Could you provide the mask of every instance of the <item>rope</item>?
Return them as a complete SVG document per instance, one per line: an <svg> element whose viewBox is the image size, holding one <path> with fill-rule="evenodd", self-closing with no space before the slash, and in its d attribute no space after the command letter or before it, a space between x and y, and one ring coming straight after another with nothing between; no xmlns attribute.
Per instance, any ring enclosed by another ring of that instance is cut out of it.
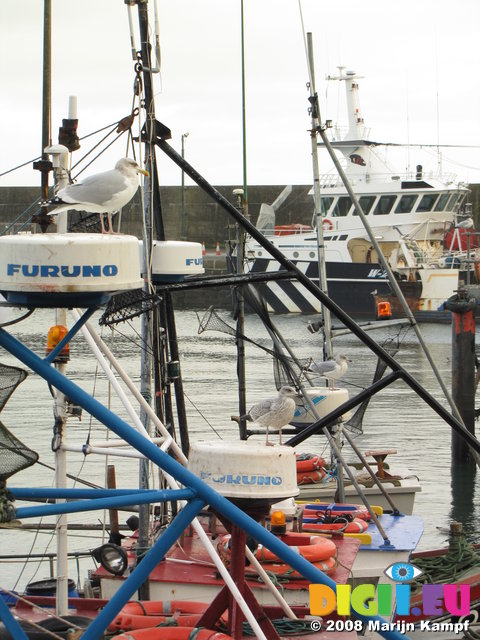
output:
<svg viewBox="0 0 480 640"><path fill-rule="evenodd" d="M415 565L424 572L423 575L418 577L412 584L419 586L424 583L445 583L457 581L459 576L469 569L475 566L480 566L480 556L466 539L464 535L459 536L453 536L450 538L448 551L446 555L432 557L418 558L415 559Z"/></svg>
<svg viewBox="0 0 480 640"><path fill-rule="evenodd" d="M285 619L275 619L270 621L280 636L291 636L298 635L298 636L310 634L312 631L310 621ZM243 621L243 635L254 637L256 635L247 621Z"/></svg>
<svg viewBox="0 0 480 640"><path fill-rule="evenodd" d="M474 626L470 626L469 628L464 631L464 636L462 637L468 640L480 640L480 624L475 624Z"/></svg>

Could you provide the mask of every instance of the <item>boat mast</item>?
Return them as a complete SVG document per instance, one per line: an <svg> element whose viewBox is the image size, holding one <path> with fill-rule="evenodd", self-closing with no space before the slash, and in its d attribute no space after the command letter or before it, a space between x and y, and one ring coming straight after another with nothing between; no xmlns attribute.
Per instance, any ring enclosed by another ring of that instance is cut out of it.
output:
<svg viewBox="0 0 480 640"><path fill-rule="evenodd" d="M233 290L236 300L237 320L236 324L237 366L237 373L239 397L239 415L243 416L247 414L246 401L246 379L245 356L245 345L242 337L245 332L244 301L244 293L243 286L239 285ZM243 187L242 194L238 193L238 205L245 217L249 220L248 209L247 160L246 147L246 112L245 79L244 31L244 2L241 0L241 55L242 77L242 130L243 160ZM245 241L245 232L240 225L236 223L236 274L243 273L244 267ZM245 420L241 420L239 424L240 437L242 440L247 439L247 430Z"/></svg>
<svg viewBox="0 0 480 640"><path fill-rule="evenodd" d="M313 168L314 214L316 230L319 285L320 289L328 296L326 269L325 246L324 242L321 206L318 155L317 133L319 125L319 119L318 104L315 97L316 96L313 55L312 33L307 33L307 57L309 78L310 104L311 104L310 111L312 124L311 133L312 158ZM333 357L333 351L331 337L331 316L329 311L322 303L321 308L323 327L323 351L324 359L328 359Z"/></svg>
<svg viewBox="0 0 480 640"><path fill-rule="evenodd" d="M140 36L146 118L141 137L145 145L145 163L150 174L146 182L144 209L146 228L144 240L144 265L146 277L146 289L151 286L149 275L151 249L153 245L153 237L159 240L165 240L165 233L162 216L157 166L154 141L157 134L156 130L155 109L152 74L159 71L159 67L154 69L151 60L151 45L149 39L148 3L137 1ZM144 346L142 353L142 394L150 405L151 399L151 380L152 364L150 344L152 333L156 349L166 349L167 342L158 334L160 326L165 330L170 359L175 362L179 362L179 355L175 321L171 293L164 292L159 322L153 321L151 313L143 313L142 318L142 338ZM180 374L173 379L182 450L188 456L189 444L182 380ZM140 552L137 562L139 562L149 543L149 507L140 507L139 518L140 522L138 544ZM170 397L170 385L155 390L159 393L164 391L169 396L165 400L165 421L172 431L174 422ZM148 470L146 461L140 468L139 476L141 488L148 488ZM148 579L139 590L139 598L149 599ZM147 429L149 418L146 411L141 409L141 419ZM156 381L165 382L164 375L160 381L159 376L155 375ZM156 307L154 313L159 313Z"/></svg>

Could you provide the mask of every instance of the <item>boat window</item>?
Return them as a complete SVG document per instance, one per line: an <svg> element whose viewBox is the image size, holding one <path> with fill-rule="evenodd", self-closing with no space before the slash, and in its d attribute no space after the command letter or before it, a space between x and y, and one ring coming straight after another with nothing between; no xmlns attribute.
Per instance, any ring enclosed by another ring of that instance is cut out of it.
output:
<svg viewBox="0 0 480 640"><path fill-rule="evenodd" d="M440 197L437 202L434 209L436 211L443 211L445 208L446 203L449 197L449 193L445 193L440 196Z"/></svg>
<svg viewBox="0 0 480 640"><path fill-rule="evenodd" d="M448 202L448 204L446 208L449 211L453 211L456 203L458 199L458 194L453 194L450 198Z"/></svg>
<svg viewBox="0 0 480 640"><path fill-rule="evenodd" d="M408 194L401 197L399 202L395 210L395 213L409 213L411 212L418 197L417 195L413 194Z"/></svg>
<svg viewBox="0 0 480 640"><path fill-rule="evenodd" d="M322 216L326 216L329 209L333 201L333 197L321 197L321 214Z"/></svg>
<svg viewBox="0 0 480 640"><path fill-rule="evenodd" d="M392 208L397 196L393 195L384 195L386 196L381 196L376 206L374 211L374 215L385 215L389 214Z"/></svg>
<svg viewBox="0 0 480 640"><path fill-rule="evenodd" d="M347 215L352 205L352 199L348 196L342 196L338 198L338 199L330 215L333 217L342 217Z"/></svg>
<svg viewBox="0 0 480 640"><path fill-rule="evenodd" d="M375 200L376 196L363 196L359 198L359 202L365 215L368 215L372 207ZM353 214L354 215L358 215L358 214L354 209Z"/></svg>
<svg viewBox="0 0 480 640"><path fill-rule="evenodd" d="M427 212L431 211L436 200L437 200L438 194L425 194L422 198L417 208L416 212Z"/></svg>

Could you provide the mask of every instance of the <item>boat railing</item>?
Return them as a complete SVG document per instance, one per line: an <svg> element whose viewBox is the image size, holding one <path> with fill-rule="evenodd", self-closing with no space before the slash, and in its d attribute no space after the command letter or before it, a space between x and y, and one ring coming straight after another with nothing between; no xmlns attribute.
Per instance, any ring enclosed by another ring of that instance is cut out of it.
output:
<svg viewBox="0 0 480 640"><path fill-rule="evenodd" d="M417 180L416 172L414 171L403 173L370 173L366 170L362 176L355 174L348 175L352 186L361 182L372 182L387 183L390 181L394 183L406 181L413 181ZM457 187L456 176L453 172L447 174L432 170L431 172L423 171L421 180L430 179L440 180L445 185L452 185L453 188ZM338 174L332 173L327 173L319 175L320 188L334 188L343 187L343 183Z"/></svg>

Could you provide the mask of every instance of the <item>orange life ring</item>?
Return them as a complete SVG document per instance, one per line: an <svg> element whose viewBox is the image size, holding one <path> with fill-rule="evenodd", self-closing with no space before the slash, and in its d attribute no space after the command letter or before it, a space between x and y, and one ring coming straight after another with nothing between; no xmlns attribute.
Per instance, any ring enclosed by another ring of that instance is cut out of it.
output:
<svg viewBox="0 0 480 640"><path fill-rule="evenodd" d="M336 556L337 550L335 543L329 539L300 533L290 534L288 533L281 536L280 539L307 560L313 563L319 562ZM282 560L262 545L259 545L254 555L259 561L267 563L280 563Z"/></svg>
<svg viewBox="0 0 480 640"><path fill-rule="evenodd" d="M161 614L168 614L173 615L179 613L184 614L203 613L209 605L207 603L195 601L168 600L166 601L130 601L122 608L121 612L130 614L143 615L145 616Z"/></svg>
<svg viewBox="0 0 480 640"><path fill-rule="evenodd" d="M333 224L331 220L327 218L324 218L322 222L322 227L324 231L331 231L333 228Z"/></svg>
<svg viewBox="0 0 480 640"><path fill-rule="evenodd" d="M108 631L112 632L120 630L127 631L156 627L162 625L180 624L186 627L195 627L200 619L202 614L196 614L182 615L178 617L171 616L151 615L147 615L123 614L119 613L112 621L108 627Z"/></svg>
<svg viewBox="0 0 480 640"><path fill-rule="evenodd" d="M108 628L109 631L116 631L121 629L125 631L145 628L149 628L172 622L176 622L182 626L189 627L195 627L201 616L208 607L208 603L187 601L133 601L126 604L115 618L113 619Z"/></svg>
<svg viewBox="0 0 480 640"><path fill-rule="evenodd" d="M317 470L301 472L297 472L297 485L316 484L321 482L326 475L322 468Z"/></svg>
<svg viewBox="0 0 480 640"><path fill-rule="evenodd" d="M306 579L302 575L287 564L283 563L268 563L264 568L267 573L272 573L277 576L282 576L291 579ZM334 572L337 567L337 559L334 557L330 557L322 561L316 562L312 562L312 565L326 574L330 574ZM245 567L245 575L258 575L254 568L249 567Z"/></svg>
<svg viewBox="0 0 480 640"><path fill-rule="evenodd" d="M115 636L115 640L205 640L233 640L230 636L220 632L203 628L191 627L177 627L169 626L167 627L157 627L146 629L139 629Z"/></svg>
<svg viewBox="0 0 480 640"><path fill-rule="evenodd" d="M300 472L311 471L319 469L325 466L326 462L320 455L309 454L309 458L304 458L298 459L297 456L296 465L297 473Z"/></svg>

